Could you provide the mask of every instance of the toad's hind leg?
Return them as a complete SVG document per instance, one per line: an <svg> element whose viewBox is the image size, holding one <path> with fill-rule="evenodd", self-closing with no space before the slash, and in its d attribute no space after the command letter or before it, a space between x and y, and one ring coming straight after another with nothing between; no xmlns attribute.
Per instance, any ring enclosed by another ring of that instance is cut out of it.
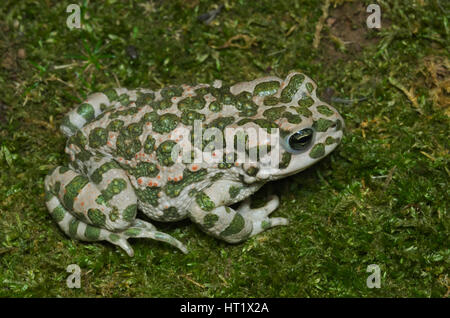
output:
<svg viewBox="0 0 450 318"><path fill-rule="evenodd" d="M166 242L175 246L185 252L187 251L183 244L167 234L157 231L153 225L135 218L137 210L137 198L125 172L117 165L105 159L101 159L94 166L89 178L69 168L59 167L53 170L45 179L46 204L50 213L63 231L70 237L85 241L98 241L105 240L121 247L132 257L133 250L126 240L131 237L144 237Z"/></svg>
<svg viewBox="0 0 450 318"><path fill-rule="evenodd" d="M236 211L226 205L236 202L242 189L241 183L227 181L223 182L219 181L210 187L196 194L195 200L189 208L189 217L203 229L206 233L230 243L239 243L268 229L278 226L288 224L288 220L284 218L268 216L279 206L279 201L277 197L273 196L267 204L263 207L255 209L250 209L250 200L246 200Z"/></svg>

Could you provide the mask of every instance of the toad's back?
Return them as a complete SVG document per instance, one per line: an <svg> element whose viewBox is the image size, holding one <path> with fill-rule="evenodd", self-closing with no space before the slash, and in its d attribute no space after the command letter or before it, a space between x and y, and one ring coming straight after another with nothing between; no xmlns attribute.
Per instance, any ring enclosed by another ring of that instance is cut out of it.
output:
<svg viewBox="0 0 450 318"><path fill-rule="evenodd" d="M69 137L66 150L70 157L69 173L65 168L52 173L46 180L46 190L50 197L62 196L62 201L55 199L48 206L51 211L57 206L85 224L86 229L99 228L97 236L122 246L130 254L130 248L126 242L127 235L118 233L127 229L140 235L150 235L154 229L144 221L135 219L137 205L150 218L161 221L174 221L189 216L205 230L215 236L231 241L241 240L252 232L252 224L256 222L254 233L259 232L263 220L266 228L272 226L268 217L247 222L242 217L243 213L236 213L227 207L223 216L220 207L238 202L249 196L267 181L288 175L304 169L323 157L335 148L342 134L342 119L332 107L320 101L315 94L316 84L305 75L293 71L283 80L276 77L266 77L225 87L219 80L211 84L170 86L157 91L143 89L129 90L120 88L90 95L87 101L68 113L63 122L61 129ZM198 146L194 132L198 123L201 131L210 128L216 128L227 136L227 128L280 128L288 140L295 140L298 145L291 149L291 141L278 148L282 159L279 170L266 170L262 160L250 165L226 161L225 147L206 150L203 141ZM171 155L175 145L192 146L193 152L208 152L210 156L216 156L220 160L195 162L174 161ZM63 191L75 181L76 192L70 198ZM87 239L83 232L72 230L72 237ZM68 220L59 220L61 228L70 234L66 227ZM165 241L180 247L179 242L165 237ZM227 223L234 229L227 231L223 228ZM98 191L84 190L90 186ZM79 196L86 198L80 204Z"/></svg>

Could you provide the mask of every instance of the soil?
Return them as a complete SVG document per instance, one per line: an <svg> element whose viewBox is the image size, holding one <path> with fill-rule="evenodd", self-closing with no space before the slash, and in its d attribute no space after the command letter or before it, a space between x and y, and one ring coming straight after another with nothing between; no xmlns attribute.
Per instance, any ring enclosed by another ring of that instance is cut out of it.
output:
<svg viewBox="0 0 450 318"><path fill-rule="evenodd" d="M370 14L366 12L366 8L365 4L347 3L341 6L330 10L326 23L329 32L327 36L325 31L322 35L322 47L325 51L327 56L332 63L338 60L348 60L361 51L365 47L372 45L376 45L380 39L377 35L378 29L368 29L366 22L367 18ZM345 46L347 52L341 52L332 39L333 36L339 39ZM382 15L381 27L388 27L389 21L385 20Z"/></svg>

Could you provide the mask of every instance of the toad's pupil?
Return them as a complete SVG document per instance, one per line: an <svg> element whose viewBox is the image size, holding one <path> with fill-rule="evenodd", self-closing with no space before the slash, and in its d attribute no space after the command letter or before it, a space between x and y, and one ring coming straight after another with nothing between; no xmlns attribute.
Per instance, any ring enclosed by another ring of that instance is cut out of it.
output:
<svg viewBox="0 0 450 318"><path fill-rule="evenodd" d="M292 135L289 139L289 144L292 149L297 150L301 150L306 148L310 143L312 139L312 135L313 131L312 130L307 128L299 131Z"/></svg>

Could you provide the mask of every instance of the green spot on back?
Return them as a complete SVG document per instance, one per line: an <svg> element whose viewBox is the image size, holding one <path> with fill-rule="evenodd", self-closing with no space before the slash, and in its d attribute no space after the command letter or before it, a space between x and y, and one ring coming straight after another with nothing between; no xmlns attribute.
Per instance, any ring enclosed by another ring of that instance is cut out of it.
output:
<svg viewBox="0 0 450 318"><path fill-rule="evenodd" d="M183 178L182 180L177 182L171 181L168 182L165 187L165 193L170 197L177 197L185 187L191 184L204 180L207 174L207 170L205 169L201 169L195 172L190 171L189 169L185 169L183 172Z"/></svg>
<svg viewBox="0 0 450 318"><path fill-rule="evenodd" d="M303 81L305 77L301 74L296 74L290 78L289 84L282 90L281 94L280 99L283 103L287 103L291 101L293 96L296 94L302 84Z"/></svg>
<svg viewBox="0 0 450 318"><path fill-rule="evenodd" d="M168 133L177 127L178 123L181 120L174 114L168 113L161 116L160 116L158 120L153 122L153 131L157 132L161 134L166 133Z"/></svg>
<svg viewBox="0 0 450 318"><path fill-rule="evenodd" d="M217 118L208 124L208 128L215 127L223 131L224 129L232 123L234 122L234 117L230 117L221 117Z"/></svg>
<svg viewBox="0 0 450 318"><path fill-rule="evenodd" d="M268 120L273 121L274 121L282 117L283 113L284 112L286 108L285 106L280 106L282 107L273 107L268 109L263 112L263 116L265 116Z"/></svg>
<svg viewBox="0 0 450 318"><path fill-rule="evenodd" d="M284 112L282 115L282 117L286 118L288 122L293 124L297 124L301 123L302 120L301 117L295 114L293 114L289 112Z"/></svg>
<svg viewBox="0 0 450 318"><path fill-rule="evenodd" d="M148 135L145 142L144 143L144 152L147 154L153 153L155 144L155 140L152 136Z"/></svg>
<svg viewBox="0 0 450 318"><path fill-rule="evenodd" d="M199 120L204 121L206 118L204 114L201 114L192 110L188 111L184 110L181 116L181 122L186 125L193 125L195 120Z"/></svg>
<svg viewBox="0 0 450 318"><path fill-rule="evenodd" d="M298 102L299 107L300 105L300 110L298 107L297 110L302 112L306 107L306 109L310 107L314 104L314 100L310 97L305 97L307 98L300 99ZM309 115L306 115L302 113L301 114L307 117L311 116ZM308 114L310 113L309 109L308 111Z"/></svg>
<svg viewBox="0 0 450 318"><path fill-rule="evenodd" d="M131 174L137 178L142 177L154 177L158 175L159 171L159 170L156 165L157 164L146 162L139 162L136 167L129 170Z"/></svg>
<svg viewBox="0 0 450 318"><path fill-rule="evenodd" d="M216 101L210 103L209 108L212 112L220 112L222 109L222 105Z"/></svg>
<svg viewBox="0 0 450 318"><path fill-rule="evenodd" d="M177 143L171 140L167 140L160 144L161 145L157 148L156 153L157 158L160 163L161 164L165 166L170 166L174 164L174 162L171 157L171 153L173 148L176 144Z"/></svg>
<svg viewBox="0 0 450 318"><path fill-rule="evenodd" d="M160 192L160 188L158 187L147 187L144 189L135 189L135 192L139 200L150 204L153 206L157 206L158 204L158 193Z"/></svg>
<svg viewBox="0 0 450 318"><path fill-rule="evenodd" d="M322 114L326 116L332 116L334 113L328 106L324 105L320 105L318 106L317 107L317 111Z"/></svg>
<svg viewBox="0 0 450 318"><path fill-rule="evenodd" d="M91 179L94 183L98 184L102 181L103 177L103 174L112 169L120 169L120 166L114 161L110 161L108 162L107 162L102 165L93 172L91 176Z"/></svg>
<svg viewBox="0 0 450 318"><path fill-rule="evenodd" d="M320 132L324 132L327 131L330 127L334 125L334 122L330 120L321 118L318 119L318 120L313 123L313 127L316 131Z"/></svg>
<svg viewBox="0 0 450 318"><path fill-rule="evenodd" d="M177 86L167 86L169 87L164 87L160 92L162 97L167 99L171 99L173 97L182 96L183 90L181 87Z"/></svg>
<svg viewBox="0 0 450 318"><path fill-rule="evenodd" d="M115 89L109 89L104 92L104 94L109 98L107 99L111 102L118 100L118 95Z"/></svg>
<svg viewBox="0 0 450 318"><path fill-rule="evenodd" d="M86 121L88 123L94 120L95 118L95 112L93 106L87 103L84 103L77 107L77 113L83 117Z"/></svg>
<svg viewBox="0 0 450 318"><path fill-rule="evenodd" d="M253 94L259 96L267 96L274 95L278 90L281 84L277 81L270 81L268 82L263 82L256 85Z"/></svg>
<svg viewBox="0 0 450 318"><path fill-rule="evenodd" d="M99 127L97 127L92 130L89 135L89 146L93 148L98 148L107 144L108 133L106 129Z"/></svg>
<svg viewBox="0 0 450 318"><path fill-rule="evenodd" d="M154 101L155 96L154 93L144 93L138 92L137 95L136 105L139 107L145 106L146 105L150 105L152 101Z"/></svg>
<svg viewBox="0 0 450 318"><path fill-rule="evenodd" d="M185 110L198 110L203 109L206 104L206 102L202 96L196 96L192 97L187 97L179 102L177 106L180 110L184 111Z"/></svg>
<svg viewBox="0 0 450 318"><path fill-rule="evenodd" d="M124 134L119 134L116 141L117 155L121 156L128 160L131 160L136 154L136 153L140 151L142 146L138 138L136 137L127 136Z"/></svg>

